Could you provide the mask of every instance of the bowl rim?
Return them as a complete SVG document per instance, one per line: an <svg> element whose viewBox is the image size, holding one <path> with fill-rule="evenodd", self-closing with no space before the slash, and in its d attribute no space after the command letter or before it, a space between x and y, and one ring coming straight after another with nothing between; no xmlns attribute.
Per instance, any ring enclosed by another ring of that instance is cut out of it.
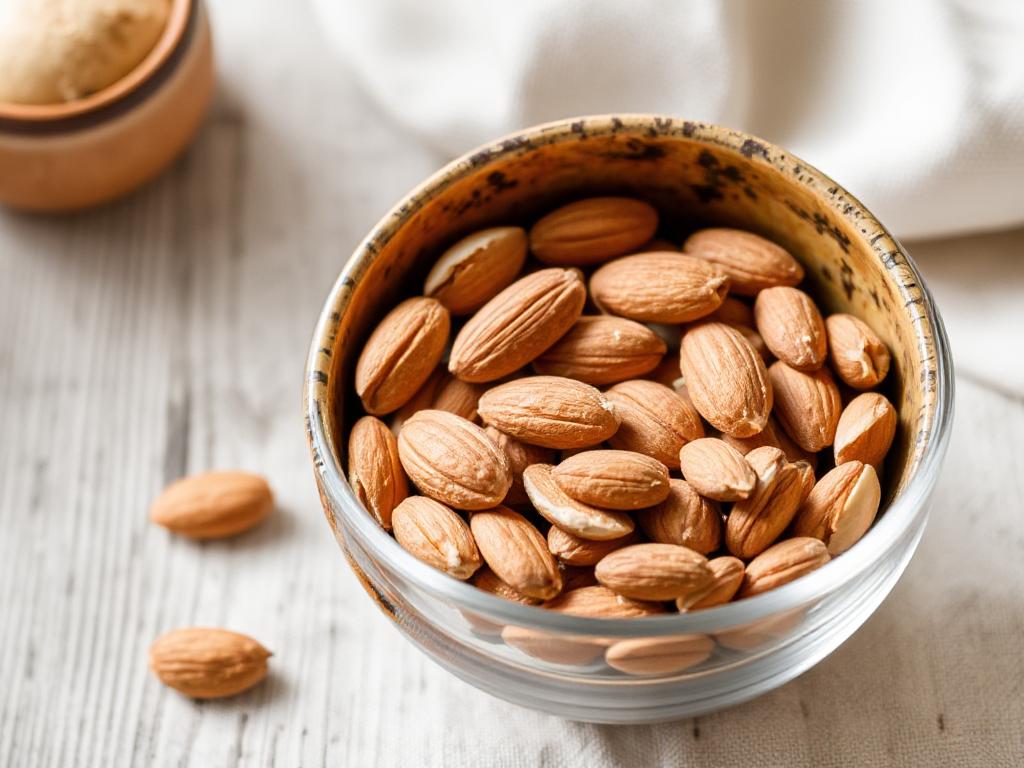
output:
<svg viewBox="0 0 1024 768"><path fill-rule="evenodd" d="M943 322L917 267L905 249L859 201L829 177L787 151L752 135L711 124L651 114L628 114L568 118L524 129L468 152L440 169L405 196L374 226L343 267L326 300L315 329L307 360L303 395L307 438L327 514L342 514L372 558L422 590L459 607L522 627L566 634L613 637L662 636L723 630L799 608L843 586L884 558L927 513L926 502L936 482L950 436L954 398L953 366ZM329 355L336 328L354 292L359 264L375 255L406 220L447 187L499 159L522 152L531 147L609 133L646 138L675 136L741 153L753 162L776 168L799 166L800 172L789 177L806 186L837 215L847 220L889 270L906 269L909 279L898 287L910 297L903 310L915 305L921 313L912 319L918 332L915 338L925 371L924 386L935 387L934 408L923 426L919 419L916 440L925 444L907 483L857 545L815 571L814 579L799 578L774 590L747 599L691 613L670 614L631 619L613 619L572 616L504 600L432 568L409 554L366 512L350 488L328 442L325 407L328 388Z"/></svg>

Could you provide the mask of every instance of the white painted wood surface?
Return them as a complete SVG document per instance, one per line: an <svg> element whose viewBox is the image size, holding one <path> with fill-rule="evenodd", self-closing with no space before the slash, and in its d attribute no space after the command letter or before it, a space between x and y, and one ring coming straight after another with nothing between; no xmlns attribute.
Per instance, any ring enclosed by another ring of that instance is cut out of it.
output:
<svg viewBox="0 0 1024 768"><path fill-rule="evenodd" d="M912 246L945 312L960 367L957 427L929 529L904 579L869 623L837 653L791 684L755 702L711 716L658 727L612 728L567 723L492 700L441 671L406 643L363 593L349 572L319 511L303 436L299 396L306 347L319 306L342 262L369 226L402 193L443 161L384 121L327 53L303 4L225 2L211 9L219 48L220 87L213 113L195 146L167 175L130 199L91 213L61 218L0 214L0 766L341 766L880 765L1024 765L1024 378L1020 360L1024 327L1024 231ZM268 682L233 701L196 704L158 685L146 668L147 645L169 628L194 624L221 625L251 634L276 652ZM268 524L229 542L194 544L147 524L147 504L166 482L188 471L238 466L267 474L279 495L279 509ZM995 332L1005 339L1003 358L983 352Z"/></svg>

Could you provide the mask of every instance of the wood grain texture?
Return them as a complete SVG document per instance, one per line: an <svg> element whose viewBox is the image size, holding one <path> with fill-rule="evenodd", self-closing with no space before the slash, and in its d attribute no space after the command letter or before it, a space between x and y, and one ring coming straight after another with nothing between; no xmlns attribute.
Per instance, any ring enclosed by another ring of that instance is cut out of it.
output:
<svg viewBox="0 0 1024 768"><path fill-rule="evenodd" d="M894 593L865 627L831 657L783 689L729 711L670 725L618 728L571 724L504 704L459 682L417 653L367 599L343 561L320 512L303 437L299 395L305 351L319 306L348 252L392 202L442 161L384 121L323 46L306 6L214 3L221 85L213 113L195 146L167 175L129 199L88 214L59 218L0 214L0 723L0 766L458 766L727 765L1015 765L1024 760L1024 533L1019 520L1024 497L1024 392L1017 378L992 388L987 370L962 369L954 440L922 546ZM249 634L275 652L268 681L234 700L198 704L162 687L145 668L149 642L168 629L191 624L222 626ZM267 474L280 502L271 520L227 542L189 542L147 523L147 505L166 482L188 472L233 466ZM954 253L983 252L980 263L1006 294L1006 269L1024 248L1024 231L914 248L943 307L975 311L975 300L962 299ZM971 318L947 313L954 340ZM1024 275L1014 266L1009 275L1020 297Z"/></svg>

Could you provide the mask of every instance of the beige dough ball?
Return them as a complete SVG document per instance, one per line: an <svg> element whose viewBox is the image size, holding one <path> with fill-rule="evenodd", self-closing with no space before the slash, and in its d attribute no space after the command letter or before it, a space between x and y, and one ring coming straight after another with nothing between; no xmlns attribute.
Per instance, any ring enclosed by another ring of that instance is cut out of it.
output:
<svg viewBox="0 0 1024 768"><path fill-rule="evenodd" d="M0 0L0 101L24 104L49 104L75 100L89 95L115 82L136 67L155 45L167 22L170 0Z"/></svg>

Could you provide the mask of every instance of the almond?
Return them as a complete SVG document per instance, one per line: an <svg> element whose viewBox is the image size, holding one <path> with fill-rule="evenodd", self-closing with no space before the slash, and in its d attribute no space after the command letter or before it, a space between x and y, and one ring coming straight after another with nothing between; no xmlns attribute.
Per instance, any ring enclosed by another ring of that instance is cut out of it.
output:
<svg viewBox="0 0 1024 768"><path fill-rule="evenodd" d="M756 449L747 455L746 459L757 475L757 482L753 494L747 499L735 503L726 520L726 545L731 554L744 559L755 557L769 547L786 529L796 514L802 495L803 482L800 471L788 462L780 450L769 447Z"/></svg>
<svg viewBox="0 0 1024 768"><path fill-rule="evenodd" d="M887 375L890 365L890 353L885 344L869 326L857 317L847 314L833 314L826 319L829 349L833 366L840 379L849 386L858 389L867 389L877 386Z"/></svg>
<svg viewBox="0 0 1024 768"><path fill-rule="evenodd" d="M776 357L797 370L810 371L821 367L827 355L827 339L824 321L813 299L801 290L786 285L763 290L757 296L754 308L757 329L768 348Z"/></svg>
<svg viewBox="0 0 1024 768"><path fill-rule="evenodd" d="M395 508L393 515L394 537L404 549L421 561L458 579L465 580L471 577L481 565L480 554L467 524L460 516L446 506L432 499L421 496L410 496Z"/></svg>
<svg viewBox="0 0 1024 768"><path fill-rule="evenodd" d="M612 404L594 387L571 379L547 376L534 376L511 381L488 390L479 400L479 413L484 421L520 441L549 448L568 449L595 445L611 436L618 428L618 418Z"/></svg>
<svg viewBox="0 0 1024 768"><path fill-rule="evenodd" d="M635 638L617 642L606 650L605 659L607 665L626 674L637 675L668 675L680 672L695 666L707 660L714 653L715 641L707 635L691 634L656 638Z"/></svg>
<svg viewBox="0 0 1024 768"><path fill-rule="evenodd" d="M491 426L487 426L484 431L506 455L509 461L513 480L512 485L503 502L507 505L518 506L528 504L529 500L524 488L522 477L524 470L529 466L535 464L553 464L556 458L556 452L552 449L536 446L521 442Z"/></svg>
<svg viewBox="0 0 1024 768"><path fill-rule="evenodd" d="M460 240L445 251L432 268L425 281L424 294L437 299L455 316L473 313L516 279L525 262L527 251L527 234L521 227L495 227L474 233Z"/></svg>
<svg viewBox="0 0 1024 768"><path fill-rule="evenodd" d="M650 456L670 468L678 467L680 449L689 441L703 437L704 429L699 415L690 403L667 386L652 381L632 380L615 385L604 394L613 403L620 420L619 429L607 439L614 449L633 451Z"/></svg>
<svg viewBox="0 0 1024 768"><path fill-rule="evenodd" d="M640 321L659 323L680 323L692 321L711 313L721 305L729 286L729 281L720 270L705 261L674 252L652 252L623 257L602 266L590 277L590 294L598 306L614 314Z"/></svg>
<svg viewBox="0 0 1024 768"><path fill-rule="evenodd" d="M697 231L684 242L683 251L715 264L729 277L732 292L738 295L753 296L763 289L779 286L795 286L803 279L804 271L801 265L782 247L762 237L746 231L724 228L713 228Z"/></svg>
<svg viewBox="0 0 1024 768"><path fill-rule="evenodd" d="M623 318L608 316L586 316L580 318L568 333L534 361L533 367L540 374L568 377L594 385L603 385L621 381L645 374L655 368L667 351L666 343L653 331L640 323Z"/></svg>
<svg viewBox="0 0 1024 768"><path fill-rule="evenodd" d="M677 252L681 250L679 245L665 238L661 238L655 237L638 250L643 252L662 251L673 251Z"/></svg>
<svg viewBox="0 0 1024 768"><path fill-rule="evenodd" d="M834 556L846 551L862 537L870 527L876 516L881 496L880 485L874 467L859 461L850 461L836 467L821 478L803 503L794 521L793 532L795 536L809 536L821 540L826 546L830 555Z"/></svg>
<svg viewBox="0 0 1024 768"><path fill-rule="evenodd" d="M488 567L484 566L472 577L472 584L479 589L506 600L526 605L538 605L541 600L522 594L501 579Z"/></svg>
<svg viewBox="0 0 1024 768"><path fill-rule="evenodd" d="M580 316L586 299L586 290L578 269L543 269L521 278L500 292L467 321L454 340L449 361L449 369L457 378L474 383L494 381L530 363L568 331Z"/></svg>
<svg viewBox="0 0 1024 768"><path fill-rule="evenodd" d="M683 546L657 543L645 543L630 546L614 551L601 560L595 568L595 574L600 584L623 596L639 600L657 601L692 598L696 599L703 595L713 578L705 557Z"/></svg>
<svg viewBox="0 0 1024 768"><path fill-rule="evenodd" d="M501 638L508 645L530 656L552 664L579 666L591 664L601 657L606 645L605 641L593 639L587 636L570 635L511 625L502 628Z"/></svg>
<svg viewBox="0 0 1024 768"><path fill-rule="evenodd" d="M801 607L780 613L771 614L763 618L748 622L714 634L714 638L720 646L737 651L752 652L770 644L776 644L800 626L807 612L806 608Z"/></svg>
<svg viewBox="0 0 1024 768"><path fill-rule="evenodd" d="M779 360L770 367L769 375L775 398L775 412L782 427L802 450L816 452L833 444L842 406L838 389L828 368L806 373L796 370Z"/></svg>
<svg viewBox="0 0 1024 768"><path fill-rule="evenodd" d="M819 568L831 559L824 544L816 538L798 537L785 540L767 549L747 565L743 584L738 595L739 599L749 597L777 588Z"/></svg>
<svg viewBox="0 0 1024 768"><path fill-rule="evenodd" d="M431 405L427 407L455 414L470 421L475 421L478 416L477 410L479 398L486 390L483 385L465 382L445 373L437 383Z"/></svg>
<svg viewBox="0 0 1024 768"><path fill-rule="evenodd" d="M474 513L470 519L470 527L483 559L496 575L519 593L539 599L548 599L558 594L563 586L555 558L548 552L545 539L535 527L522 515L508 508L500 506L484 511Z"/></svg>
<svg viewBox="0 0 1024 768"><path fill-rule="evenodd" d="M617 618L626 619L659 614L665 612L664 608L656 602L647 602L623 596L603 586L590 586L567 591L543 604L544 608L561 613L593 618Z"/></svg>
<svg viewBox="0 0 1024 768"><path fill-rule="evenodd" d="M387 314L370 336L357 362L355 373L356 390L367 412L374 415L386 414L396 410L412 397L428 378L443 355L450 329L449 312L435 299L416 297L404 301Z"/></svg>
<svg viewBox="0 0 1024 768"><path fill-rule="evenodd" d="M894 439L897 423L897 415L894 407L886 397L877 393L864 393L851 400L841 414L837 427L834 448L836 465L855 460L868 464L879 466L884 459Z"/></svg>
<svg viewBox="0 0 1024 768"><path fill-rule="evenodd" d="M592 586L597 586L597 583L593 567L573 566L560 562L559 566L563 581L563 593L580 588ZM627 536L623 540L629 540L632 538ZM554 525L550 529L557 529Z"/></svg>
<svg viewBox="0 0 1024 768"><path fill-rule="evenodd" d="M705 555L719 548L721 543L722 527L721 511L716 503L701 497L685 480L671 479L669 496L658 505L637 513L637 520L645 534L654 542L679 545Z"/></svg>
<svg viewBox="0 0 1024 768"><path fill-rule="evenodd" d="M410 418L419 411L433 408L435 396L441 383L449 376L446 367L442 364L432 373L411 398L392 414L389 423L390 430L397 437L404 422Z"/></svg>
<svg viewBox="0 0 1024 768"><path fill-rule="evenodd" d="M596 508L571 498L559 487L554 478L551 465L537 464L527 468L523 475L524 487L534 507L545 519L564 530L582 538L598 540L618 539L634 531L634 521L627 515L619 512Z"/></svg>
<svg viewBox="0 0 1024 768"><path fill-rule="evenodd" d="M743 562L738 558L730 556L723 556L708 560L708 566L713 574L713 584L703 597L689 606L688 610L692 611L703 609L725 604L731 601L738 591L743 581L745 570ZM684 606L678 606L680 610L687 610Z"/></svg>
<svg viewBox="0 0 1024 768"><path fill-rule="evenodd" d="M658 215L655 209L644 201L623 197L595 197L574 202L557 209L538 220L530 230L530 250L540 262L557 266L581 266L597 264L610 258L632 252L650 240L658 227Z"/></svg>
<svg viewBox="0 0 1024 768"><path fill-rule="evenodd" d="M744 301L733 296L727 296L718 308L704 319L736 326L743 326L751 329L755 327L754 313L752 307Z"/></svg>
<svg viewBox="0 0 1024 768"><path fill-rule="evenodd" d="M580 453L564 461L552 470L552 477L564 493L582 503L613 510L635 510L661 503L669 494L669 475L667 467L651 457L636 452L617 450L594 450Z"/></svg>
<svg viewBox="0 0 1024 768"><path fill-rule="evenodd" d="M763 430L755 435L743 438L739 438L724 434L719 435L722 440L744 455L757 448L767 446L778 448L784 452L790 462L805 461L813 467L817 466L817 453L805 451L794 442L778 424L774 417L770 417Z"/></svg>
<svg viewBox="0 0 1024 768"><path fill-rule="evenodd" d="M149 648L150 668L163 683L192 698L207 699L226 697L240 693L254 686L267 676L267 660L272 654L258 642L245 635L221 629L193 627L174 630L162 636Z"/></svg>
<svg viewBox="0 0 1024 768"><path fill-rule="evenodd" d="M722 440L711 438L702 438L688 443L681 449L679 457L680 468L685 479L702 496L721 501L735 501L747 498L753 493L757 478L752 468L737 450Z"/></svg>
<svg viewBox="0 0 1024 768"><path fill-rule="evenodd" d="M259 475L238 471L216 471L203 473L180 479L169 485L152 504L149 515L152 521L174 532L193 539L210 539L226 537L248 530L266 518L273 509L273 494L267 481Z"/></svg>
<svg viewBox="0 0 1024 768"><path fill-rule="evenodd" d="M408 483L399 459L397 443L395 437L383 422L372 416L364 416L357 421L350 432L348 448L348 480L356 496L367 510L386 531L392 528L392 513L395 507L408 496Z"/></svg>
<svg viewBox="0 0 1024 768"><path fill-rule="evenodd" d="M581 537L564 530L554 524L548 529L547 540L548 550L562 563L574 566L593 566L609 553L615 550L635 543L639 543L640 539L634 534L627 535L616 539L598 541Z"/></svg>
<svg viewBox="0 0 1024 768"><path fill-rule="evenodd" d="M816 477L814 469L811 464L800 459L799 461L793 462L793 466L800 472L801 486L801 505L806 500L816 483Z"/></svg>
<svg viewBox="0 0 1024 768"><path fill-rule="evenodd" d="M683 337L680 353L680 365L689 395L697 411L709 422L724 433L738 437L748 437L763 430L771 412L773 401L773 390L763 361L747 340L733 327L720 323L709 322L693 326Z"/></svg>
<svg viewBox="0 0 1024 768"><path fill-rule="evenodd" d="M437 410L425 410L419 412L405 422L398 438L399 458L407 474L423 494L457 509L476 510L495 506L502 501L511 486L512 476L507 457L484 432L482 428L456 415Z"/></svg>
<svg viewBox="0 0 1024 768"><path fill-rule="evenodd" d="M740 332L765 363L767 366L776 358L769 349L763 338L754 328L743 325L732 325L736 330Z"/></svg>

